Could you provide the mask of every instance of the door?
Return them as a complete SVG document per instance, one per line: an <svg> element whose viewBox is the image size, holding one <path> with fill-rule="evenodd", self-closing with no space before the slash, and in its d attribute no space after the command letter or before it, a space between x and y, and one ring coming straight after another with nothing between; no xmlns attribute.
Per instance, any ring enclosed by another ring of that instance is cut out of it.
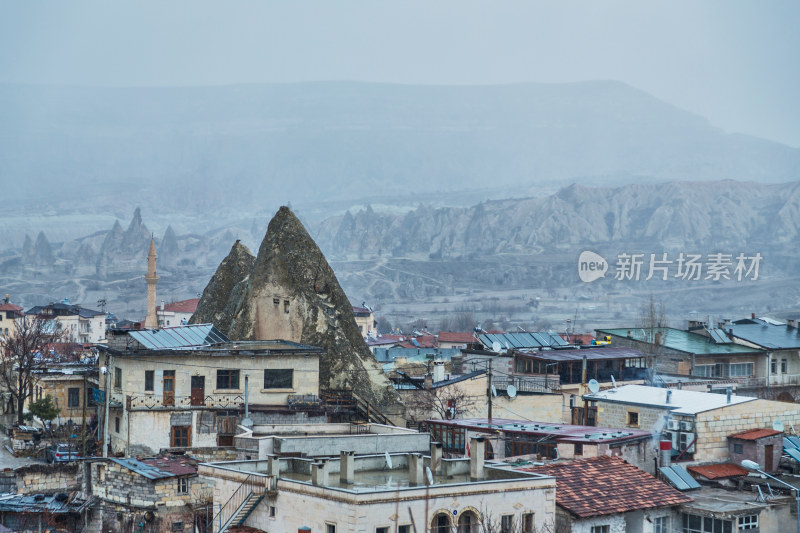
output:
<svg viewBox="0 0 800 533"><path fill-rule="evenodd" d="M163 375L163 406L174 406L175 400L175 370L164 370Z"/></svg>
<svg viewBox="0 0 800 533"><path fill-rule="evenodd" d="M191 376L191 398L190 398L192 406L203 406L205 397L205 376Z"/></svg>
<svg viewBox="0 0 800 533"><path fill-rule="evenodd" d="M765 467L765 472L771 472L775 470L773 462L774 453L773 450L773 445L765 445L764 449Z"/></svg>

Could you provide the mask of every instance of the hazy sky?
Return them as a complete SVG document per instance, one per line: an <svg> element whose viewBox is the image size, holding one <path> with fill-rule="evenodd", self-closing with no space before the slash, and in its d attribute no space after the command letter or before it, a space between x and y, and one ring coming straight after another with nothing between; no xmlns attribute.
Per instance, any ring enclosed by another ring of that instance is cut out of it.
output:
<svg viewBox="0 0 800 533"><path fill-rule="evenodd" d="M0 82L128 86L220 84L317 80L351 80L435 84L490 84L525 81L556 82L603 79L620 80L708 118L726 131L749 133L800 147L800 3L796 0L762 2L729 0L709 1L527 1L350 1L346 0L292 1L73 1L0 0Z"/></svg>

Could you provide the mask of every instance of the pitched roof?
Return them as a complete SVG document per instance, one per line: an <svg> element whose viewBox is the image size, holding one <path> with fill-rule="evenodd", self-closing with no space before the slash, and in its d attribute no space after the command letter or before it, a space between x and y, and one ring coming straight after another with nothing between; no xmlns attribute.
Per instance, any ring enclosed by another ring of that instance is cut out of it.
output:
<svg viewBox="0 0 800 533"><path fill-rule="evenodd" d="M660 335L661 346L686 353L700 355L717 355L760 352L761 350L731 343L725 344L719 344L709 337L688 331L664 327L666 328L656 328L655 334ZM648 344L654 344L649 330L641 328L617 328L615 329L597 329L598 336L609 335L631 339Z"/></svg>
<svg viewBox="0 0 800 533"><path fill-rule="evenodd" d="M15 305L10 303L3 303L1 304L0 305L0 311L6 311L21 312L23 308L20 306Z"/></svg>
<svg viewBox="0 0 800 533"><path fill-rule="evenodd" d="M467 344L475 342L474 334L471 332L447 332L441 331L438 336L438 341L441 342L463 343Z"/></svg>
<svg viewBox="0 0 800 533"><path fill-rule="evenodd" d="M782 434L782 432L771 429L761 428L756 428L754 429L746 430L728 436L728 438L733 438L743 440L750 440L754 441L763 438Z"/></svg>
<svg viewBox="0 0 800 533"><path fill-rule="evenodd" d="M617 457L600 456L588 459L518 469L553 476L557 479L556 504L579 518L585 518L648 509L678 505L692 501L692 498L669 486L645 472Z"/></svg>
<svg viewBox="0 0 800 533"><path fill-rule="evenodd" d="M168 303L164 305L164 310L170 312L193 313L195 312L199 302L198 298L189 299L175 302Z"/></svg>
<svg viewBox="0 0 800 533"><path fill-rule="evenodd" d="M352 306L352 309L355 316L362 316L360 317L368 316L372 314L372 310L368 308L364 307L356 306Z"/></svg>
<svg viewBox="0 0 800 533"><path fill-rule="evenodd" d="M789 349L800 348L800 329L784 324L776 324L770 321L763 319L746 319L726 326L733 336L738 338L768 349Z"/></svg>
<svg viewBox="0 0 800 533"><path fill-rule="evenodd" d="M131 458L110 458L110 460L148 479L155 480L187 475L193 475L197 473L196 461L185 457L158 457L139 460Z"/></svg>
<svg viewBox="0 0 800 533"><path fill-rule="evenodd" d="M733 463L725 463L721 464L714 464L690 466L686 468L691 472L711 480L747 475L748 471L744 468Z"/></svg>

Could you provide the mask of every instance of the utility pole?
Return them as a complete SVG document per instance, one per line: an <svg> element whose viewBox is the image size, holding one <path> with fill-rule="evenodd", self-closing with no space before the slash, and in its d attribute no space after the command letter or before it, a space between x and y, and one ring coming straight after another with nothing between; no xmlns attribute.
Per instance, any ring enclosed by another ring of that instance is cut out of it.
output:
<svg viewBox="0 0 800 533"><path fill-rule="evenodd" d="M490 359L488 362L488 423L491 424L492 422L492 402L493 398L492 389L492 362Z"/></svg>
<svg viewBox="0 0 800 533"><path fill-rule="evenodd" d="M82 457L86 458L86 443L87 439L86 430L87 429L86 422L87 393L87 377L86 370L84 370L83 375L83 385L82 396L83 400L82 411Z"/></svg>
<svg viewBox="0 0 800 533"><path fill-rule="evenodd" d="M105 392L105 410L103 434L103 450L102 457L107 459L108 455L109 422L110 402L110 381L111 369L110 365L111 361L111 357L107 353L106 358L106 369Z"/></svg>

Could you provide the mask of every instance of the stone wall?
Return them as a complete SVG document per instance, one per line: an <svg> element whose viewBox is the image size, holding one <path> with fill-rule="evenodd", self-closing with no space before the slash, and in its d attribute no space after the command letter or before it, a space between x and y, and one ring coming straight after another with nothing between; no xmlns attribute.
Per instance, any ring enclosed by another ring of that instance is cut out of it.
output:
<svg viewBox="0 0 800 533"><path fill-rule="evenodd" d="M697 450L693 461L700 463L724 461L729 459L728 448L728 436L748 429L765 428L771 428L774 420L778 419L787 427L800 427L800 405L759 399L749 402L730 405L720 408L696 414Z"/></svg>
<svg viewBox="0 0 800 533"><path fill-rule="evenodd" d="M16 479L16 489L19 494L67 492L78 489L80 485L80 469L78 463L72 463L58 463L50 465L34 464L18 468L14 471Z"/></svg>

